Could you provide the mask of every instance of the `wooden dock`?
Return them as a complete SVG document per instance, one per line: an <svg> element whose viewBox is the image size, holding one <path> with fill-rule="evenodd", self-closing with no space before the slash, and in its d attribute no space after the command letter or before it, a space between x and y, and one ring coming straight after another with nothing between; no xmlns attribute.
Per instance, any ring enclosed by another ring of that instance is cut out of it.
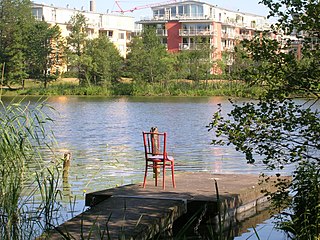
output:
<svg viewBox="0 0 320 240"><path fill-rule="evenodd" d="M250 212L254 214L259 207L268 200L262 191L267 190L271 192L275 191L275 186L276 178L271 178L270 181L259 184L259 177L255 175L231 174L213 174L201 172L197 173L180 173L176 174L176 182L177 188L173 188L168 176L166 189L163 191L161 186L155 187L151 178L149 178L146 188L142 188L141 184L133 184L86 194L86 205L91 207L89 210L57 227L56 231L51 235L50 239L61 239L61 234L67 236L71 236L76 239L82 239L81 236L87 239L149 239L160 233L170 231L174 223L180 221L185 216L189 216L195 213L206 204L207 212L211 214L217 214L218 209L233 218L245 218ZM219 194L219 200L223 209L219 208L215 185L215 181L217 182ZM282 179L289 180L289 177Z"/></svg>

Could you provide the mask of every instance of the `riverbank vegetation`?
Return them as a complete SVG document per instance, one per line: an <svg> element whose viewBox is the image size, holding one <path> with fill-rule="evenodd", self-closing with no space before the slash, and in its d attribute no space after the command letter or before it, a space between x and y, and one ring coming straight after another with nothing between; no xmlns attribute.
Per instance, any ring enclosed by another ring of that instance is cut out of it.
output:
<svg viewBox="0 0 320 240"><path fill-rule="evenodd" d="M32 84L34 86L21 89L17 89L13 91L7 90L6 94L7 96L14 95L40 95L51 96L66 95L89 96L120 96L124 95L129 96L230 96L252 98L257 98L264 94L264 89L257 86L251 86L243 82L239 81L212 80L195 82L188 80L169 80L165 83L149 83L139 84L131 82L121 81L109 87L97 86L79 86L78 83L71 83L69 82L65 83L62 81L56 84L52 84L46 88Z"/></svg>

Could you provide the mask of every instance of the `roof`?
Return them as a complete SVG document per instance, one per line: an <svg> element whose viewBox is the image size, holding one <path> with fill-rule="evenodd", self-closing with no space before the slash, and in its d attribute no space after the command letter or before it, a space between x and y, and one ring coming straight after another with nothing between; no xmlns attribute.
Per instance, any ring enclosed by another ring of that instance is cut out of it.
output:
<svg viewBox="0 0 320 240"><path fill-rule="evenodd" d="M237 11L224 8L217 5L210 4L203 1L191 0L181 0L174 3L171 3L159 5L154 7L151 7L152 10L168 6L174 6L182 4L198 4L207 5L214 8L223 10L235 13L239 13L241 14L254 16L261 17L265 17L265 16L252 13L244 12Z"/></svg>

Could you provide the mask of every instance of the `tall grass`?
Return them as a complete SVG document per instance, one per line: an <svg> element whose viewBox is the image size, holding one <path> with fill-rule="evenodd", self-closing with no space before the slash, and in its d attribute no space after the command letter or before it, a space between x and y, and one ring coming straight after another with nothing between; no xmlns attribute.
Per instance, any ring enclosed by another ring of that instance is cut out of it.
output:
<svg viewBox="0 0 320 240"><path fill-rule="evenodd" d="M10 95L14 94L23 95L30 95L51 96L71 95L86 96L93 96L97 95L104 96L111 96L112 92L110 88L105 87L101 86L86 86L86 87L74 85L75 84L69 84L65 84L53 85L46 88L41 87L37 87L27 88L23 90L18 90L14 93L7 93Z"/></svg>
<svg viewBox="0 0 320 240"><path fill-rule="evenodd" d="M154 83L150 84L140 83L134 83L133 91L132 95L137 96L224 96L247 97L256 98L264 94L264 89L260 87L256 86L250 86L250 85L240 81L181 81L174 80L164 83Z"/></svg>
<svg viewBox="0 0 320 240"><path fill-rule="evenodd" d="M257 98L263 95L266 90L260 86L252 86L241 81L221 80L196 81L188 80L171 80L168 81L152 83L138 82L123 82L113 83L108 86L82 86L72 83L63 83L51 85L46 88L40 87L36 85L14 91L7 91L5 95L37 95L54 96L58 95L99 96L180 96L225 96L244 97Z"/></svg>
<svg viewBox="0 0 320 240"><path fill-rule="evenodd" d="M48 115L44 113L45 104L41 101L34 107L21 102L12 102L6 105L0 101L0 208L0 239L33 239L54 224L54 211L57 206L56 202L59 178L55 175L59 170L55 167L44 167L42 155L44 148L49 150L54 140L52 134L46 130L45 123L52 120ZM33 169L37 169L36 174Z"/></svg>

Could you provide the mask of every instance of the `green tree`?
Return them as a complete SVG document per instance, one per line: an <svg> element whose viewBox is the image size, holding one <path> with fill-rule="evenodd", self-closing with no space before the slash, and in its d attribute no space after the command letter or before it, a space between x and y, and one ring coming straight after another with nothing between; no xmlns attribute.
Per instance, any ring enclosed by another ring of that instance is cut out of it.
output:
<svg viewBox="0 0 320 240"><path fill-rule="evenodd" d="M0 62L5 64L4 84L9 86L13 83L22 83L24 79L28 76L26 67L25 63L26 57L25 51L26 47L26 36L28 36L29 29L34 23L34 19L31 13L31 2L28 0L2 0L0 3Z"/></svg>
<svg viewBox="0 0 320 240"><path fill-rule="evenodd" d="M180 68L185 70L182 72L188 72L187 78L197 81L203 79L207 79L210 74L210 71L213 66L213 62L211 61L211 57L212 51L209 40L208 38L195 38L194 43L189 50L185 50L179 53L182 57L178 58L181 60L179 64L180 64Z"/></svg>
<svg viewBox="0 0 320 240"><path fill-rule="evenodd" d="M160 42L160 38L157 37L155 27L145 27L141 36L135 37L129 47L129 51L127 59L127 67L129 74L134 80L139 81L150 83L162 82L164 80L168 79L171 73L170 69L173 68L167 64L170 60L170 56L167 52L165 46Z"/></svg>
<svg viewBox="0 0 320 240"><path fill-rule="evenodd" d="M101 36L88 42L85 51L84 56L87 56L81 64L81 68L86 74L87 81L95 85L101 85L108 86L114 81L118 80L121 76L121 71L123 64L123 60L121 57L119 52L114 45L106 36Z"/></svg>
<svg viewBox="0 0 320 240"><path fill-rule="evenodd" d="M77 73L78 71L78 76L80 84L81 85L87 84L86 79L86 73L81 70L81 64L86 61L86 57L83 57L84 52L86 45L88 35L87 32L88 26L87 28L87 23L86 19L84 15L80 13L77 13L71 18L68 24L71 31L68 37L67 38L67 50L68 64L71 68L76 68Z"/></svg>
<svg viewBox="0 0 320 240"><path fill-rule="evenodd" d="M50 27L49 23L37 21L34 25L32 29L30 29L28 36L28 46L26 50L27 54L27 60L29 73L29 77L43 81L44 87L46 88L49 81L56 78L56 72L52 72L54 65L56 68L59 64L60 58L60 54L58 54L62 52L62 44L60 40L60 30L58 26Z"/></svg>
<svg viewBox="0 0 320 240"><path fill-rule="evenodd" d="M243 79L247 79L248 77L249 76L245 73L244 75L243 69L248 69L256 67L253 63L252 59L247 55L247 51L241 43L234 47L234 50L224 52L222 56L223 58L223 67L220 67L225 71L223 72L228 73L230 79L231 78L237 80Z"/></svg>
<svg viewBox="0 0 320 240"><path fill-rule="evenodd" d="M282 213L281 217L285 216L279 223L279 227L287 231L293 239L318 239L320 235L320 149L320 114L318 109L314 108L314 104L319 100L320 84L319 78L320 70L320 49L318 44L320 35L320 5L318 0L303 1L289 0L282 1L264 0L262 2L270 8L270 16L275 16L279 18L279 22L274 27L273 32L279 34L295 34L296 41L279 42L269 38L267 33L263 38L256 37L253 41L244 42L244 49L248 52L244 57L251 60L255 68L243 68L242 75L249 83L263 85L266 89L266 95L257 101L241 104L233 103L233 109L227 118L222 116L221 108L215 113L212 121L209 126L209 130L214 130L213 144L233 144L238 151L242 152L249 163L260 161L270 169L281 170L288 165L295 166L291 186L291 196L284 185L279 184L279 191L273 196L278 204L289 203L292 211ZM305 94L313 99L306 102L292 100L288 98L294 94Z"/></svg>

